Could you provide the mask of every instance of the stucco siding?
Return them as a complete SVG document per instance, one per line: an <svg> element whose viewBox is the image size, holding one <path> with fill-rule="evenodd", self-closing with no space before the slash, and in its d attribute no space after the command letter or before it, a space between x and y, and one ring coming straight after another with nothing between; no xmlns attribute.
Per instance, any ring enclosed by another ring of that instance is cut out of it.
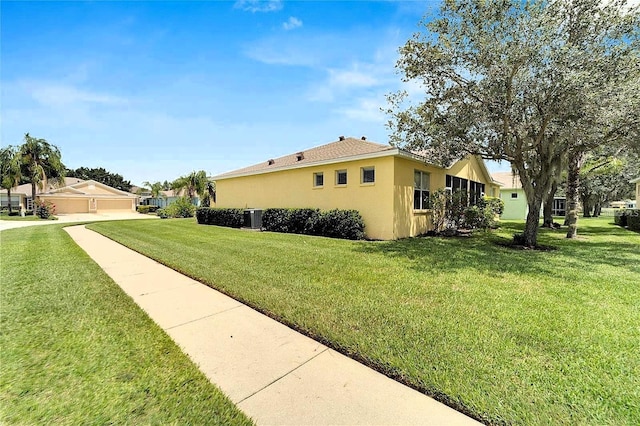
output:
<svg viewBox="0 0 640 426"><path fill-rule="evenodd" d="M528 213L528 207L526 197L523 189L503 188L500 193L500 197L504 203L504 209L501 219L512 220L525 220ZM511 195L516 194L516 199Z"/></svg>
<svg viewBox="0 0 640 426"><path fill-rule="evenodd" d="M310 207L324 210L335 209L354 209L359 211L365 222L365 232L367 237L377 239L393 239L393 199L394 161L392 156L360 160L286 170L275 172L217 180L217 198L216 207L229 208L301 208ZM375 167L375 183L361 183L362 167ZM336 171L347 171L347 185L336 184ZM314 175L322 173L324 182L321 187L314 185Z"/></svg>

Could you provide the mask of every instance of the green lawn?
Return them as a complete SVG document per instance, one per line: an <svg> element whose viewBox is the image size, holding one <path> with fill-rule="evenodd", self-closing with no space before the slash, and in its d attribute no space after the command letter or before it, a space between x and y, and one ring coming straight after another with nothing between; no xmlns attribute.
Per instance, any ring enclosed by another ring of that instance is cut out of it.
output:
<svg viewBox="0 0 640 426"><path fill-rule="evenodd" d="M485 421L493 423L550 424L640 424L640 235L611 225L609 219L580 220L580 239L565 240L564 231L541 230L540 243L558 247L553 251L512 250L494 243L523 228L521 223L504 223L502 231L465 238L418 238L392 242L353 242L306 236L251 232L195 224L193 219L99 223L89 227L243 301L320 340Z"/></svg>
<svg viewBox="0 0 640 426"><path fill-rule="evenodd" d="M27 215L23 217L19 215L17 216L9 216L7 211L4 211L0 212L0 220L21 221L37 221L44 220L37 216L32 215Z"/></svg>
<svg viewBox="0 0 640 426"><path fill-rule="evenodd" d="M71 239L59 224L1 231L0 376L0 424L217 424L252 424L219 390L209 382L171 340Z"/></svg>

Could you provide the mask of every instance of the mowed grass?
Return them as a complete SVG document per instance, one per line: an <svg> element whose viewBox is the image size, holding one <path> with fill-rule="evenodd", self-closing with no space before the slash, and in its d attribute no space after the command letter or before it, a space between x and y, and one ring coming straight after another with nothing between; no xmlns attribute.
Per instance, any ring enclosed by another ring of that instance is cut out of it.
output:
<svg viewBox="0 0 640 426"><path fill-rule="evenodd" d="M60 225L50 225L1 231L0 378L0 424L221 424L252 424L217 388L210 383L172 341L69 237Z"/></svg>
<svg viewBox="0 0 640 426"><path fill-rule="evenodd" d="M610 224L610 219L580 220L579 240L565 240L563 231L542 230L539 243L558 247L552 251L516 250L497 245L522 228L522 223L505 223L502 230L466 238L417 238L391 242L354 242L307 236L252 232L201 225L189 220L113 222L89 225L105 235L255 307L306 333L486 422L522 424L640 424L640 235Z"/></svg>

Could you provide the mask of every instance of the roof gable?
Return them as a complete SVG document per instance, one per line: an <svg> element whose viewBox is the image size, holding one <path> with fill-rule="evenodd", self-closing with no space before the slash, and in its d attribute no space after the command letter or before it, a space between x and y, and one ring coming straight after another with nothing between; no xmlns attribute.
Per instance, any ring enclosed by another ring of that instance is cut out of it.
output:
<svg viewBox="0 0 640 426"><path fill-rule="evenodd" d="M49 194L56 194L65 193L83 195L115 195L119 196L136 197L136 195L123 191L117 189L93 180L89 180L85 181L81 181L71 185L66 186L62 188L52 190L47 192Z"/></svg>

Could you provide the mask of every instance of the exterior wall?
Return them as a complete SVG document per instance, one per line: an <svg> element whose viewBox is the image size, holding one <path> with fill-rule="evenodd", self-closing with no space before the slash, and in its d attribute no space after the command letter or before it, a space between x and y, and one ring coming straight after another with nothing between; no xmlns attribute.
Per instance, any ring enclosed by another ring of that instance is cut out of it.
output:
<svg viewBox="0 0 640 426"><path fill-rule="evenodd" d="M640 182L636 182L636 206L640 206Z"/></svg>
<svg viewBox="0 0 640 426"><path fill-rule="evenodd" d="M419 161L395 157L395 163L394 186L394 238L400 238L411 237L423 234L432 229L432 215L430 210L414 210L414 171L422 171L429 174L429 188L430 194L439 188L444 188L445 184L445 170Z"/></svg>
<svg viewBox="0 0 640 426"><path fill-rule="evenodd" d="M500 192L500 197L504 202L504 209L501 219L512 220L525 220L528 213L528 206L525 194L523 189L506 188L502 188ZM512 198L512 193L517 193L517 198Z"/></svg>
<svg viewBox="0 0 640 426"><path fill-rule="evenodd" d="M85 198L62 198L46 197L46 200L54 204L55 208L56 214L79 213L89 213L89 200Z"/></svg>
<svg viewBox="0 0 640 426"><path fill-rule="evenodd" d="M336 163L226 179L216 180L217 192L216 207L227 208L300 208L311 207L325 210L338 208L358 210L364 219L366 236L375 239L394 239L394 228L393 196L394 190L394 158L390 156L376 158ZM361 167L375 167L375 183L361 184ZM347 170L347 185L336 185L336 174L338 170ZM314 173L323 172L324 182L323 187L314 187Z"/></svg>

